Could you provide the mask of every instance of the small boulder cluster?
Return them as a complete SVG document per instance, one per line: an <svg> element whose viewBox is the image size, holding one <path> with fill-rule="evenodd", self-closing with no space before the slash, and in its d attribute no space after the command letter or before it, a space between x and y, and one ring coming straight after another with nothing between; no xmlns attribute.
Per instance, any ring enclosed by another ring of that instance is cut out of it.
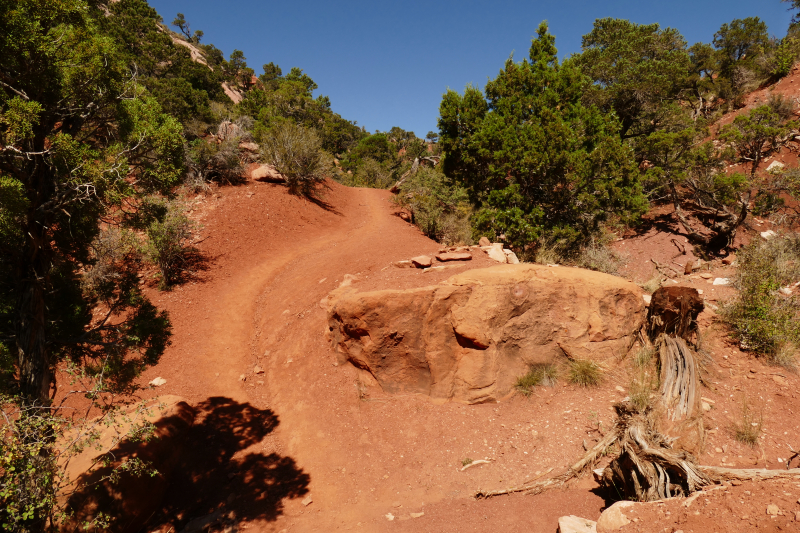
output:
<svg viewBox="0 0 800 533"><path fill-rule="evenodd" d="M500 263L519 264L520 262L515 253L511 250L503 247L503 243L491 243L486 237L482 237L478 245L447 247L441 248L435 256L426 255L422 255L411 258L410 260L399 261L393 264L400 268L417 268L425 270L432 268L444 268L440 265L435 265L436 262L443 263L469 261L473 258L472 252L479 249L486 253L489 258Z"/></svg>

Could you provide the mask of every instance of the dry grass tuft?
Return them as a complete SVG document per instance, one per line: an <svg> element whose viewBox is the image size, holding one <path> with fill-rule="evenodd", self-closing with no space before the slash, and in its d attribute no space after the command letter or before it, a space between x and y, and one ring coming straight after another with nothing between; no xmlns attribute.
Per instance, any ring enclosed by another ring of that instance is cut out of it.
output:
<svg viewBox="0 0 800 533"><path fill-rule="evenodd" d="M530 395L536 386L552 386L556 384L558 376L558 371L555 365L551 364L536 364L531 366L528 373L518 378L515 387L519 392L526 396Z"/></svg>
<svg viewBox="0 0 800 533"><path fill-rule="evenodd" d="M736 440L752 447L757 444L763 428L763 411L755 412L745 397L743 397L740 418L733 426L733 435Z"/></svg>
<svg viewBox="0 0 800 533"><path fill-rule="evenodd" d="M602 371L598 364L590 360L572 360L569 364L568 378L569 382L583 387L595 386L599 385L602 380Z"/></svg>

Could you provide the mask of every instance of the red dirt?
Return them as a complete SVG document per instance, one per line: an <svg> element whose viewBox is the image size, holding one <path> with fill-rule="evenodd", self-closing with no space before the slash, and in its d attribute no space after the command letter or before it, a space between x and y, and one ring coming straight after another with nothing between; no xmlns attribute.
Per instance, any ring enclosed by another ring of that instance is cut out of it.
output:
<svg viewBox="0 0 800 533"><path fill-rule="evenodd" d="M204 226L198 245L204 259L185 283L166 293L148 289L156 305L169 311L174 327L173 343L159 362L142 377L143 384L160 375L168 382L144 395L177 394L187 399L199 412L190 437L193 444L174 474L162 509L149 519L146 531L181 531L190 520L220 511L229 524L255 531L517 531L554 532L560 515L574 514L594 520L616 497L600 490L592 479L585 477L567 488L532 497L516 495L479 501L471 497L476 490L512 487L534 477L558 474L600 436L613 420L612 404L628 394L630 358L607 370L603 385L589 390L563 384L538 389L530 398L517 396L496 405L436 404L425 396L386 396L365 373L347 364L339 365L325 338L326 313L320 301L350 274L360 289L407 288L438 283L463 270L495 264L478 250L472 261L429 272L393 267L392 262L435 252L440 247L395 214L388 191L346 188L333 183L321 204L291 196L279 185L250 181L241 186L216 189L213 195L195 197L192 213ZM798 375L765 364L739 349L713 310L736 293L732 288L710 284L714 277L729 277L735 269L714 259L708 270L683 277L681 265L696 259L668 205L652 210L645 225L614 245L629 258L621 273L634 281L645 282L655 274L651 257L679 271L669 283L702 288L708 307L699 318L708 358L703 395L713 407L705 416L708 431L702 464L779 469L800 445ZM624 531L731 531L759 527L792 529L799 485L775 482L731 487L701 497L688 509L675 499L649 508ZM764 430L755 449L734 441L732 427L740 419L742 399L763 415ZM800 94L800 72L796 71L772 88L793 97ZM755 219L736 243L746 242L772 225ZM775 159L796 166L794 147L784 149ZM763 511L768 503L777 503L785 514L771 520ZM750 96L747 108L767 98L767 89ZM462 471L463 459L491 461Z"/></svg>
<svg viewBox="0 0 800 533"><path fill-rule="evenodd" d="M478 501L471 497L476 490L511 487L537 475L556 474L582 454L584 440L591 445L612 422L612 404L624 397L629 381L626 362L608 371L602 387L588 390L565 384L541 389L528 399L517 395L504 403L469 406L455 403L437 404L422 396L387 396L349 364L339 366L325 339L326 314L319 302L349 274L356 275L358 288L411 287L437 283L460 271L493 264L478 250L473 260L439 272L396 268L390 263L440 249L396 215L388 191L345 188L333 183L325 198L328 208L288 195L281 186L252 182L243 186L218 189L215 195L195 198L194 215L205 225L198 246L209 260L204 270L169 293L150 292L157 305L168 310L174 325L173 343L159 363L142 377L143 384L160 375L168 382L147 394L176 394L188 399L200 412L191 437L192 446L174 476L162 509L149 520L146 531L181 531L189 520L220 510L241 528L256 531L555 531L558 516L573 514L594 520L614 499L587 477L568 488L532 497L519 495ZM777 468L777 459L789 457L788 444L798 447L800 430L792 421L800 407L796 376L767 366L736 349L709 309L700 316L712 361L703 395L716 402L708 415L709 437L703 463ZM756 450L734 442L730 432L743 394L764 411L765 438ZM704 288L710 300L717 299L708 282L696 276L679 281ZM463 458L491 460L461 472ZM308 496L314 501L306 506L301 501Z"/></svg>

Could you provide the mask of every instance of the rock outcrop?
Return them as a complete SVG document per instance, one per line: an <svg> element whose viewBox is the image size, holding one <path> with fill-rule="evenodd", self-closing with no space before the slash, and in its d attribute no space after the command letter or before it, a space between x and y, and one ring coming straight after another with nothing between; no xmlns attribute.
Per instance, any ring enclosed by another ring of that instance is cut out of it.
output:
<svg viewBox="0 0 800 533"><path fill-rule="evenodd" d="M591 359L599 362L612 361L628 352L644 320L644 307L640 288L618 277L581 269L521 264L499 266L462 272L439 285L407 290L387 290L359 293L351 286L338 289L329 296L329 333L333 348L354 365L371 373L385 391L427 394L436 399L474 403L499 400L512 393L515 380L533 364L554 362L566 357Z"/></svg>

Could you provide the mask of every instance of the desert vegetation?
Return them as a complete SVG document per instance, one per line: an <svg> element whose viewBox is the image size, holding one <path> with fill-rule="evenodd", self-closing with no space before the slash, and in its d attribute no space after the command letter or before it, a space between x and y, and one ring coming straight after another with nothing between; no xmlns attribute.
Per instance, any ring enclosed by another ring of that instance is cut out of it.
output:
<svg viewBox="0 0 800 533"><path fill-rule="evenodd" d="M533 263L576 266L616 275L627 258L609 246L625 229L634 228L651 208L667 206L701 259L725 256L756 217L783 225L785 233L755 239L736 253L735 294L719 311L740 347L793 371L800 342L800 241L796 232L800 171L767 164L798 137L797 102L776 94L744 109L747 95L790 74L800 55L800 0L787 2L796 15L784 38L773 37L759 17L736 19L722 25L705 43L690 44L676 29L609 18L598 19L583 38L580 53L561 60L547 22L539 24L525 59L510 57L484 86L445 91L439 108L438 129L420 137L399 127L371 133L335 112L308 72L267 63L258 75L238 48L226 57L179 12L169 27L145 0L45 2L30 0L0 0L0 305L0 523L6 531L46 531L67 520L65 462L96 443L102 428L130 415L143 371L159 362L173 334L169 315L155 306L151 296L181 284L199 225L188 211L185 198L244 183L251 164L273 166L290 194L320 203L329 178L347 186L391 189L396 203L425 236L445 245L471 245L484 236ZM675 376L691 375L691 387L698 387L702 356L694 314L689 332L659 331L633 356L627 406L617 407L617 423L558 484L582 471L616 443L620 453L605 476L626 489L629 497L655 500L671 493L659 472L673 471L686 494L719 478L698 469L695 460L672 450L653 422L660 404L692 410L694 396ZM523 396L561 381L584 388L606 385L606 369L588 359L569 359L561 367L537 364L511 384ZM743 399L741 413L729 428L736 440L756 448L764 432L764 415ZM118 440L147 441L154 429L136 415ZM106 479L117 480L120 473L153 475L152 465L136 459L115 467ZM643 492L629 475L633 464L653 486ZM80 527L108 527L113 518L100 514ZM643 284L656 298L662 279ZM78 397L85 410L66 409ZM95 464L112 465L112 457L100 456ZM738 114L722 126L718 121L732 112ZM647 446L663 454L655 461Z"/></svg>

